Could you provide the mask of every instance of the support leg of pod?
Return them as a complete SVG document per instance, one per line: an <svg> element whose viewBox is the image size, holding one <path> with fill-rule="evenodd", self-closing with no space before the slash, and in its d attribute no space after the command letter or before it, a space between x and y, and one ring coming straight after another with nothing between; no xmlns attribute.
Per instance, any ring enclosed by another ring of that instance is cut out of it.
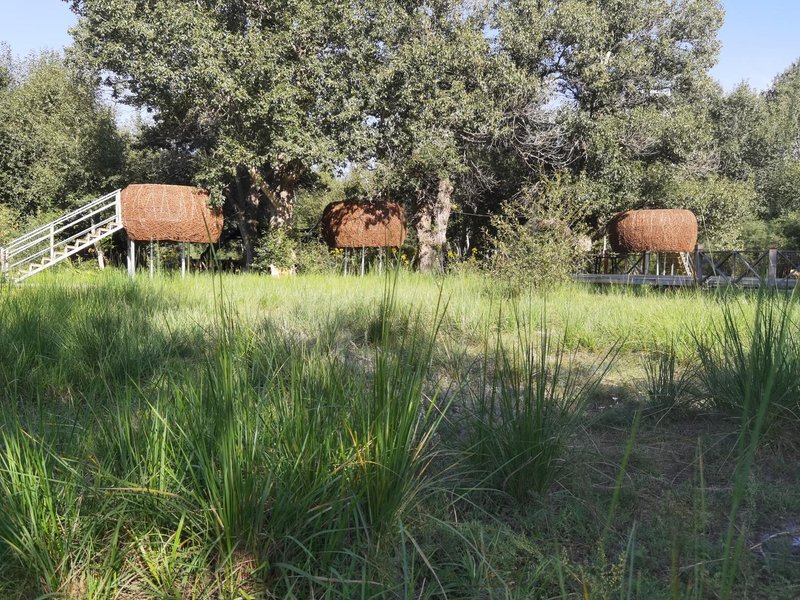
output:
<svg viewBox="0 0 800 600"><path fill-rule="evenodd" d="M130 239L129 238L128 243L127 268L129 277L133 279L135 276L135 244L134 240Z"/></svg>
<svg viewBox="0 0 800 600"><path fill-rule="evenodd" d="M185 243L180 243L181 259L181 275L184 279L186 275L186 265L187 267L186 258L186 250Z"/></svg>
<svg viewBox="0 0 800 600"><path fill-rule="evenodd" d="M149 249L149 273L151 281L154 277L154 243L151 238Z"/></svg>
<svg viewBox="0 0 800 600"><path fill-rule="evenodd" d="M360 274L362 278L363 277L365 273L365 249L362 245L361 252L361 270Z"/></svg>

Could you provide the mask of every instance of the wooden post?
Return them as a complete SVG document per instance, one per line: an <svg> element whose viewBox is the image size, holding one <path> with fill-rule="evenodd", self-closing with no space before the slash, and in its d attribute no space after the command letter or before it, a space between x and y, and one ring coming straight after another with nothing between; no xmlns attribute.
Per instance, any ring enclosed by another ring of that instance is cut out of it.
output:
<svg viewBox="0 0 800 600"><path fill-rule="evenodd" d="M703 245L697 243L694 253L694 260L693 265L695 285L701 284L703 280L702 271L703 267L702 260Z"/></svg>
<svg viewBox="0 0 800 600"><path fill-rule="evenodd" d="M135 243L133 239L128 239L128 245L127 268L129 277L133 279L135 276Z"/></svg>
<svg viewBox="0 0 800 600"><path fill-rule="evenodd" d="M149 272L151 281L154 277L154 245L152 237L150 241L149 252Z"/></svg>
<svg viewBox="0 0 800 600"><path fill-rule="evenodd" d="M348 275L349 252L349 248L344 250L343 271L343 275L346 276Z"/></svg>
<svg viewBox="0 0 800 600"><path fill-rule="evenodd" d="M770 287L774 287L777 282L777 244L772 242L769 246L768 257L768 273L767 282Z"/></svg>
<svg viewBox="0 0 800 600"><path fill-rule="evenodd" d="M647 251L643 253L643 275L648 275L650 270L650 253L651 252Z"/></svg>
<svg viewBox="0 0 800 600"><path fill-rule="evenodd" d="M186 250L185 243L180 243L181 255L181 275L184 279L186 275Z"/></svg>

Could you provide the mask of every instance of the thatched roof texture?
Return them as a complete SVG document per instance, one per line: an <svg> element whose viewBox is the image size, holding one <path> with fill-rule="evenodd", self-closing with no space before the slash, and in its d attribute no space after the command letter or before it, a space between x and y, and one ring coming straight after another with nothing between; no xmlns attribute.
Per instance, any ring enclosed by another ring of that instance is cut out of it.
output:
<svg viewBox="0 0 800 600"><path fill-rule="evenodd" d="M697 245L698 229L697 219L691 211L682 209L646 209L644 210L631 210L616 215L610 222L607 228L610 244L615 252L627 253L651 251L656 252L692 252Z"/></svg>
<svg viewBox="0 0 800 600"><path fill-rule="evenodd" d="M406 227L405 212L399 204L392 202L374 202L344 201L329 204L325 209L322 220L323 234L328 245L333 248L390 247L400 247L406 238Z"/></svg>
<svg viewBox="0 0 800 600"><path fill-rule="evenodd" d="M121 197L123 226L129 238L138 241L162 241L208 243L216 243L219 239L224 221L221 212L208 207L209 193L202 189L186 186L151 184L133 184L122 190Z"/></svg>

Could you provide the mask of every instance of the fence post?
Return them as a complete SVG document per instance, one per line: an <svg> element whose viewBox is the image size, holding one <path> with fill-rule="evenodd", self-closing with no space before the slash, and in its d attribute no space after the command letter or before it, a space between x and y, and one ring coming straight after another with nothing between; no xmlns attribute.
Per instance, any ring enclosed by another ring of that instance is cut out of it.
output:
<svg viewBox="0 0 800 600"><path fill-rule="evenodd" d="M700 285L703 279L702 274L702 270L703 266L702 261L703 244L697 244L695 248L694 254L693 265L695 285Z"/></svg>
<svg viewBox="0 0 800 600"><path fill-rule="evenodd" d="M777 244L772 242L769 246L768 260L769 258L767 282L770 287L776 286L777 280Z"/></svg>

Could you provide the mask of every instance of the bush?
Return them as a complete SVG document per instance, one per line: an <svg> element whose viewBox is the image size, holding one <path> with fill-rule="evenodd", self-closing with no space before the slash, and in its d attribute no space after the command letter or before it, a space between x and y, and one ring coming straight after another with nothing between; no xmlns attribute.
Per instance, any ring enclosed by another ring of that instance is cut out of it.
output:
<svg viewBox="0 0 800 600"><path fill-rule="evenodd" d="M528 188L515 199L502 204L500 214L492 218L491 223L496 232L490 237L495 253L493 268L513 293L531 286L549 286L567 279L575 270L585 250L580 248L587 240L582 222L586 211L580 200L573 196L574 189L556 179Z"/></svg>
<svg viewBox="0 0 800 600"><path fill-rule="evenodd" d="M275 229L270 231L262 237L257 246L254 253L254 257L251 266L255 271L264 272L269 271L269 265L271 264L283 269L291 268L295 266L297 259L296 247L297 243L293 238L290 233L283 229Z"/></svg>

